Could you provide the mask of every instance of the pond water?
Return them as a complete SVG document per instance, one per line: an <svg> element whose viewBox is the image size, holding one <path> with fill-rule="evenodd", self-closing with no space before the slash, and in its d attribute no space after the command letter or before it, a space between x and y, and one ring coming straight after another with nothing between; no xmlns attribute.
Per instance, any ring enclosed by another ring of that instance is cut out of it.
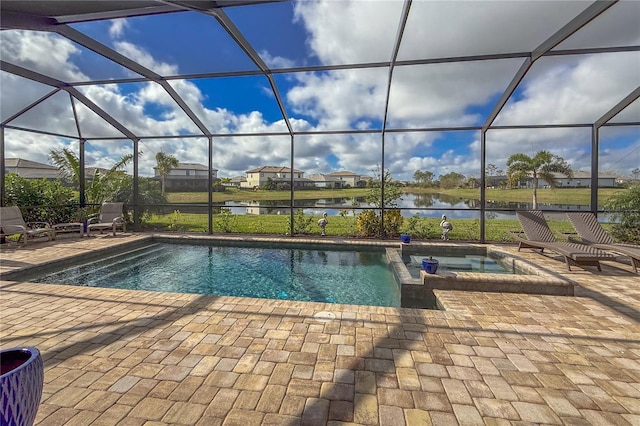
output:
<svg viewBox="0 0 640 426"><path fill-rule="evenodd" d="M418 213L421 217L430 218L439 218L444 214L452 218L466 219L479 217L480 200L474 199L465 199L439 194L408 194L404 193L398 202L398 206L404 209L401 214L405 217L410 217ZM323 198L299 200L295 200L296 207L302 208L305 214L321 216L324 211L330 216L338 216L344 210L350 215L354 205L359 208L372 208L370 204L365 201L364 196L355 198ZM288 204L288 200L263 200L251 202L228 202L216 204L217 207L229 208L233 214L274 214L289 215L289 209L283 206ZM487 209L512 210L501 212L490 212L490 218L503 219L515 219L515 210L533 209L532 203L524 202L497 202L487 201ZM551 204L539 203L539 208L543 210L589 211L589 205L563 204Z"/></svg>

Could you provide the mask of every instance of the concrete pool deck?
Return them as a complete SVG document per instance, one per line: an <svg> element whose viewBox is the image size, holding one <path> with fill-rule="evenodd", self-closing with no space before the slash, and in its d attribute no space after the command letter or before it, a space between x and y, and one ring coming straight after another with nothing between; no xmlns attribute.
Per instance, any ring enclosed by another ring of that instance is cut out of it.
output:
<svg viewBox="0 0 640 426"><path fill-rule="evenodd" d="M36 425L138 425L171 424L204 425L331 425L527 424L586 424L639 425L640 419L640 277L626 264L604 261L602 273L591 267L566 269L565 261L551 254L542 255L509 244L500 247L575 282L575 297L565 296L434 290L444 311L358 306L104 289L7 281L0 282L0 347L37 346L45 362L45 385ZM30 268L68 257L151 238L143 233L86 238L64 237L52 242L31 242L27 246L3 245L0 249L0 273ZM329 241L325 239L295 238L299 242ZM273 237L274 244L293 239ZM390 244L368 240L367 244Z"/></svg>

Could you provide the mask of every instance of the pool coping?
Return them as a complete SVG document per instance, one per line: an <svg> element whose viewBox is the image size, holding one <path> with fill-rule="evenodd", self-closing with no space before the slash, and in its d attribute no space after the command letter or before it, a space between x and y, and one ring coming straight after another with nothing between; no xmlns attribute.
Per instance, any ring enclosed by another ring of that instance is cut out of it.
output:
<svg viewBox="0 0 640 426"><path fill-rule="evenodd" d="M426 307L433 304L441 308L433 290L442 290L530 294L568 296L573 296L577 283L560 275L512 253L507 252L492 244L479 244L441 243L436 242L418 245L403 244L400 249L387 248L387 256L398 280L401 284L401 288L403 306L420 308L423 300ZM436 247L440 251L448 252L453 255L462 250L511 259L515 268L527 272L528 275L441 271L434 274L429 274L422 270L419 278L414 278L408 270L402 258L406 255L421 255L426 256L429 247Z"/></svg>

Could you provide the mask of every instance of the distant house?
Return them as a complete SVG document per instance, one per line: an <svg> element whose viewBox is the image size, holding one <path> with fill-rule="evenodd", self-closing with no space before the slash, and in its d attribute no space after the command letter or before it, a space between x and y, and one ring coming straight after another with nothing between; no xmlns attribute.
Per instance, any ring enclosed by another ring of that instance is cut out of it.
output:
<svg viewBox="0 0 640 426"><path fill-rule="evenodd" d="M270 166L264 166L253 169L246 172L246 182L241 182L241 188L250 189L260 188L264 186L270 181L276 184L281 184L284 186L288 186L291 182L291 176L292 172L290 168L286 167ZM313 187L313 183L308 179L304 178L304 172L293 168L293 179L295 188Z"/></svg>
<svg viewBox="0 0 640 426"><path fill-rule="evenodd" d="M346 182L338 177L325 174L313 174L308 176L308 179L314 183L315 187L320 188L328 188L326 189L335 188L343 188L346 186Z"/></svg>
<svg viewBox="0 0 640 426"><path fill-rule="evenodd" d="M567 178L566 176L559 174L554 174L555 185L559 188L587 188L591 187L591 173L583 171L575 171L572 178ZM618 177L614 174L609 174L603 173L598 175L598 188L612 188L617 186Z"/></svg>
<svg viewBox="0 0 640 426"><path fill-rule="evenodd" d="M44 178L49 180L53 180L61 178L60 171L58 168L50 165L33 161L20 158L5 158L5 174L13 173L23 178L30 179L40 179Z"/></svg>
<svg viewBox="0 0 640 426"><path fill-rule="evenodd" d="M569 179L566 175L559 173L553 173L554 179L554 185L558 188L591 188L591 172L577 171L573 173L573 177ZM619 178L617 175L604 173L599 175L598 180L598 187L603 188L610 188L617 187L619 183ZM518 188L533 188L533 179L530 175L525 177L521 178L518 184ZM546 188L550 185L545 181L539 178L538 183L538 188Z"/></svg>
<svg viewBox="0 0 640 426"><path fill-rule="evenodd" d="M185 163L179 162L177 167L173 168L165 177L165 187L166 191L208 191L209 175L208 166L196 163ZM211 173L213 181L217 181L217 169L212 169ZM159 180L162 178L157 170L154 166L154 176Z"/></svg>
<svg viewBox="0 0 640 426"><path fill-rule="evenodd" d="M246 177L244 176L236 176L231 178L229 182L223 183L221 184L226 187L231 187L240 188L242 183L242 182L246 182Z"/></svg>
<svg viewBox="0 0 640 426"><path fill-rule="evenodd" d="M366 175L359 175L349 171L339 171L330 173L329 176L336 178L343 181L345 186L354 187L366 187L368 182L374 178Z"/></svg>
<svg viewBox="0 0 640 426"><path fill-rule="evenodd" d="M489 188L503 188L507 187L508 183L508 177L505 175L496 175L492 176L486 176L485 181L486 186Z"/></svg>

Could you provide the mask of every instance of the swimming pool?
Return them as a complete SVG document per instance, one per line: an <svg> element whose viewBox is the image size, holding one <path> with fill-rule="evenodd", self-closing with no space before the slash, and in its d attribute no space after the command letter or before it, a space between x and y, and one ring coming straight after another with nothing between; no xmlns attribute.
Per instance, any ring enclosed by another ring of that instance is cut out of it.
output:
<svg viewBox="0 0 640 426"><path fill-rule="evenodd" d="M516 254L507 252L499 246L464 243L434 243L416 245L404 244L398 249L387 249L387 257L398 280L401 284L402 307L438 308L438 303L433 290L486 292L519 293L570 296L574 294L574 285L572 281L524 259ZM422 270L421 259L430 256L438 260L440 264L436 274L429 274Z"/></svg>
<svg viewBox="0 0 640 426"><path fill-rule="evenodd" d="M293 300L396 307L400 307L400 288L389 266L384 250L365 249L349 250L328 249L324 247L284 247L278 248L223 245L194 245L171 243L155 243L81 265L67 267L33 279L34 282L127 289Z"/></svg>
<svg viewBox="0 0 640 426"><path fill-rule="evenodd" d="M452 272L465 272L495 274L519 274L524 272L516 269L513 265L509 265L501 258L488 255L464 254L456 256L438 256L437 259L439 263L438 271L443 272L449 271ZM426 256L420 256L412 255L406 257L406 265L413 278L420 278L422 267L422 260Z"/></svg>

